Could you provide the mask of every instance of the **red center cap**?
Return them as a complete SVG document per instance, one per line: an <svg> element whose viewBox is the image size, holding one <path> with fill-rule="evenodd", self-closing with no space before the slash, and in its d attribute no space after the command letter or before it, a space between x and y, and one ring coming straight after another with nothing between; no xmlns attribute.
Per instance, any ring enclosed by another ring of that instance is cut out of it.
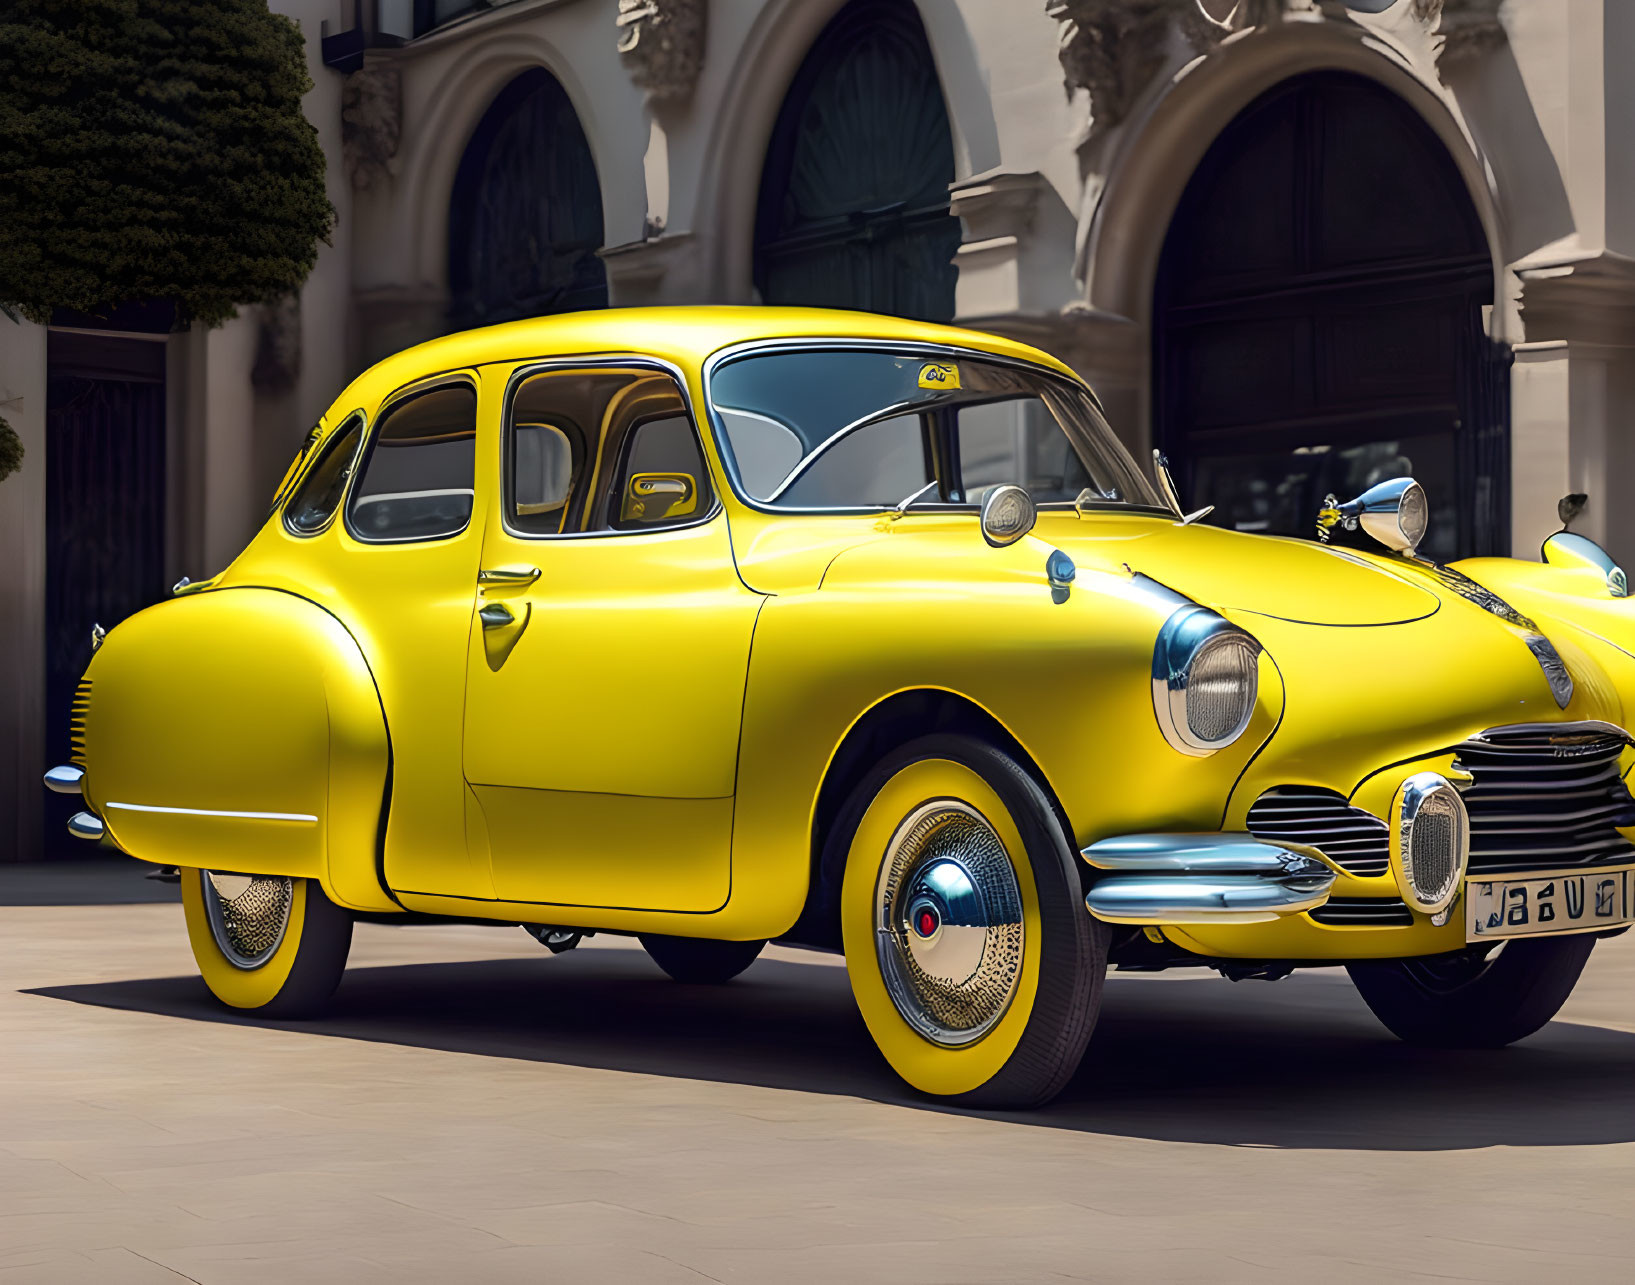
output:
<svg viewBox="0 0 1635 1285"><path fill-rule="evenodd" d="M938 927L938 918L930 908L922 908L917 920L917 931L921 937L930 937L935 933Z"/></svg>

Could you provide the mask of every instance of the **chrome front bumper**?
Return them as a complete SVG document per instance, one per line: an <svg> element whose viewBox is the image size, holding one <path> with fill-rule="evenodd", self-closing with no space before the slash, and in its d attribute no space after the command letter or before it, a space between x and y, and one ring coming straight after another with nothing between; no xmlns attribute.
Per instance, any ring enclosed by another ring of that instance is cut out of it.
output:
<svg viewBox="0 0 1635 1285"><path fill-rule="evenodd" d="M1327 901L1338 872L1313 849L1264 841L1246 833L1131 834L1102 840L1083 849L1081 857L1099 873L1085 900L1091 914L1106 922L1131 925L1169 925L1265 922L1315 909Z"/></svg>
<svg viewBox="0 0 1635 1285"><path fill-rule="evenodd" d="M53 793L83 796L83 772L79 767L65 765L51 768L44 775L44 785ZM87 811L80 811L70 818L67 825L70 834L77 838L95 841L100 840L104 833L104 824L98 817Z"/></svg>

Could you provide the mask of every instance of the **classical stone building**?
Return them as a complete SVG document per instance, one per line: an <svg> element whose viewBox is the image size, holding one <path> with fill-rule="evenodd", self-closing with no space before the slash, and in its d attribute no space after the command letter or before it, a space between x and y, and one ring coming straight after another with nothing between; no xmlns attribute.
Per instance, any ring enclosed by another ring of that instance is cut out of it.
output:
<svg viewBox="0 0 1635 1285"><path fill-rule="evenodd" d="M1589 496L1574 526L1635 559L1635 509L1612 490L1632 474L1624 422L1635 410L1635 80L1635 4L1617 0L813 0L272 0L306 30L316 87L305 103L327 149L339 229L298 302L206 331L12 327L0 348L0 410L25 436L27 468L0 488L0 855L32 856L59 831L38 787L39 771L65 742L66 705L93 616L106 623L227 561L259 521L286 460L335 392L371 359L450 329L535 313L624 304L783 301L889 310L1005 331L1057 352L1092 380L1132 448L1170 453L1188 497L1240 528L1306 534L1321 496L1410 468L1431 490L1434 553L1534 552L1568 491Z"/></svg>

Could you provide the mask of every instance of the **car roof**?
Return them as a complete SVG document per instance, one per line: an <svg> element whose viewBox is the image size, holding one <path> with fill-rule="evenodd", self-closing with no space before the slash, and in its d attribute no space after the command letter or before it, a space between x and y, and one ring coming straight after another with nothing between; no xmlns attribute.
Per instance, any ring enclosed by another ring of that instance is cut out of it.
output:
<svg viewBox="0 0 1635 1285"><path fill-rule="evenodd" d="M871 339L958 346L1040 364L1076 380L1073 370L1045 352L995 334L873 313L773 306L679 306L594 310L519 320L442 336L387 357L356 378L333 406L338 415L377 401L403 385L438 373L487 364L582 354L640 353L664 359L686 370L700 366L709 355L725 347L760 339Z"/></svg>

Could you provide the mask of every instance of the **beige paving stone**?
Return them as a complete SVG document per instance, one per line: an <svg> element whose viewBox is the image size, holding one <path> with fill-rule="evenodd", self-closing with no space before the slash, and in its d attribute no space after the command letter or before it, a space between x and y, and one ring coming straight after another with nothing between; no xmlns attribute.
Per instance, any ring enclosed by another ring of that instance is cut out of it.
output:
<svg viewBox="0 0 1635 1285"><path fill-rule="evenodd" d="M1091 1060L1059 1102L1035 1115L974 1114L935 1107L902 1091L867 1041L836 960L775 949L729 988L670 984L630 943L602 938L554 959L516 929L358 927L352 970L325 1022L260 1025L217 1010L194 977L176 905L0 907L0 1281L376 1282L461 1281L986 1282L1070 1280L1629 1280L1635 1208L1635 943L1603 943L1561 1021L1506 1052L1426 1054L1385 1037L1340 972L1234 986L1209 974L1113 977Z"/></svg>

